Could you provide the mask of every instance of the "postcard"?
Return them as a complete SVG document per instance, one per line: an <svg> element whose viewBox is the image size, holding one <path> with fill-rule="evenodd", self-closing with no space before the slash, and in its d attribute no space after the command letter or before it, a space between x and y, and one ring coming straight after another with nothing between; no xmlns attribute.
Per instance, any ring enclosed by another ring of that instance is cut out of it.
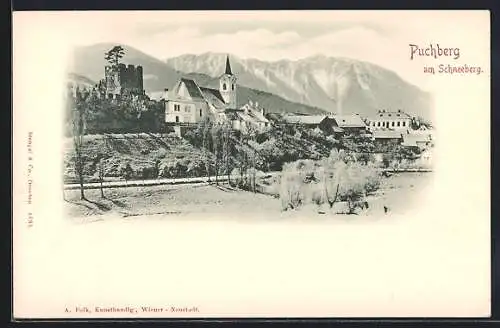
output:
<svg viewBox="0 0 500 328"><path fill-rule="evenodd" d="M490 13L486 11L452 11L38 11L13 13L13 192L13 317L17 319L165 318L394 317L488 317L490 313Z"/></svg>

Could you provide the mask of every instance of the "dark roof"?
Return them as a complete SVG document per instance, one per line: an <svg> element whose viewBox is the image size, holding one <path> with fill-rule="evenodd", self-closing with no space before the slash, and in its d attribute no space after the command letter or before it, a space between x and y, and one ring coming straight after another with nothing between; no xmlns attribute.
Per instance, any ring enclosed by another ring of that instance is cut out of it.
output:
<svg viewBox="0 0 500 328"><path fill-rule="evenodd" d="M317 125L321 123L327 116L325 115L284 115L282 118L284 121L290 124L296 124L313 125Z"/></svg>
<svg viewBox="0 0 500 328"><path fill-rule="evenodd" d="M216 108L221 109L225 107L225 103L223 98L219 90L204 87L200 87L200 89L206 101L213 105Z"/></svg>
<svg viewBox="0 0 500 328"><path fill-rule="evenodd" d="M203 98L203 96L198 86L194 80L185 78L181 78L181 83L183 83L188 91L189 95L193 98Z"/></svg>
<svg viewBox="0 0 500 328"><path fill-rule="evenodd" d="M229 56L227 56L226 61L226 63L225 74L232 75L231 67L230 65Z"/></svg>

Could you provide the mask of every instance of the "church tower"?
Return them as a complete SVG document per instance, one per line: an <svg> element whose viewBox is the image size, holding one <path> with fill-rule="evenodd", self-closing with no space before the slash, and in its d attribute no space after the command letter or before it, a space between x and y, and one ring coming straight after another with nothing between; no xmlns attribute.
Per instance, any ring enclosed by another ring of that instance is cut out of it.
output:
<svg viewBox="0 0 500 328"><path fill-rule="evenodd" d="M221 76L219 80L220 84L219 86L219 90L228 108L234 109L237 107L236 96L236 87L237 89L236 80L236 76L232 74L229 58L227 55L226 62L225 73Z"/></svg>

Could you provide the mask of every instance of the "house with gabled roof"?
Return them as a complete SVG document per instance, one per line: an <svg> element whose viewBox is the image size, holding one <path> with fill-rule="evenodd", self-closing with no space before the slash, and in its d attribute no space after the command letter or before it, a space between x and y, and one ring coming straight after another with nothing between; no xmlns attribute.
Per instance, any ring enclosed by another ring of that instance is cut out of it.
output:
<svg viewBox="0 0 500 328"><path fill-rule="evenodd" d="M291 114L287 114L282 116L282 120L284 124L302 125L302 126L314 128L319 126L321 122L325 120L328 117L325 115L305 115Z"/></svg>
<svg viewBox="0 0 500 328"><path fill-rule="evenodd" d="M258 103L254 103L250 101L239 109L235 110L226 110L225 114L227 118L231 123L234 130L238 130L246 133L252 130L256 131L260 133L268 131L271 127L271 122L265 117L265 113L263 107L259 107Z"/></svg>
<svg viewBox="0 0 500 328"><path fill-rule="evenodd" d="M403 140L403 134L405 134L400 131L390 130L376 130L372 132L372 140L373 140L377 143L390 143L401 144Z"/></svg>
<svg viewBox="0 0 500 328"><path fill-rule="evenodd" d="M181 78L174 86L171 90L165 90L165 123L175 125L183 125L196 124L206 119L216 122L221 123L229 121L233 129L240 130L244 132L252 126L261 133L271 126L264 114L264 109L259 107L257 103L250 102L242 107L237 109L237 99L236 95L237 89L237 77L233 74L228 56L226 60L225 72L219 78L219 88L217 89L199 86L194 79L186 78Z"/></svg>
<svg viewBox="0 0 500 328"><path fill-rule="evenodd" d="M277 121L277 124L292 125L296 125L312 129L318 128L327 134L341 134L345 131L342 128L338 127L332 118L328 115L308 115L290 114L282 115L279 121Z"/></svg>
<svg viewBox="0 0 500 328"><path fill-rule="evenodd" d="M226 118L225 113L226 110L235 110L237 105L236 100L236 77L232 72L229 60L227 56L225 72L219 78L219 88L215 89L206 87L200 87L195 80L187 78L181 78L174 86L171 90L165 90L165 122L168 123L178 124L182 123L187 124L196 124L208 117L212 120L219 121Z"/></svg>
<svg viewBox="0 0 500 328"><path fill-rule="evenodd" d="M352 114L346 115L332 114L331 118L334 124L334 127L342 129L345 133L361 133L366 131L366 125L363 120L359 114Z"/></svg>

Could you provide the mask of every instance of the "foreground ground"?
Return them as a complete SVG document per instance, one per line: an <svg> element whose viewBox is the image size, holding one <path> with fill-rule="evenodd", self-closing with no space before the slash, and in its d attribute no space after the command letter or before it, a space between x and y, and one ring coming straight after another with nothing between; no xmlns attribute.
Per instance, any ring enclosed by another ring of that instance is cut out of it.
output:
<svg viewBox="0 0 500 328"><path fill-rule="evenodd" d="M313 211L279 212L279 200L265 195L254 195L246 192L220 190L213 186L163 187L156 189L117 189L106 193L115 203L107 210L88 209L84 206L67 203L67 209L94 222L82 224L54 220L52 225L41 221L18 241L16 256L16 313L29 312L30 316L127 317L168 317L191 316L197 317L278 316L342 316L429 317L483 316L489 313L489 233L488 218L460 206L435 207L436 202L427 195L432 190L421 187L432 183L432 175L414 175L410 177L396 176L386 181L381 195L371 201L371 215L347 216L320 215ZM74 313L76 306L87 306L92 312L95 307L128 307L136 309L137 313ZM197 313L143 312L140 307L199 307ZM383 204L390 205L393 215L379 215ZM144 215L124 216L117 211L126 211ZM88 193L89 198L99 199L98 190ZM86 215L85 211L104 211L102 215ZM77 195L68 193L66 197L75 199Z"/></svg>
<svg viewBox="0 0 500 328"><path fill-rule="evenodd" d="M149 215L167 218L173 216L180 216L206 214L220 215L222 217L229 217L235 214L251 214L252 218L266 217L271 214L273 218L295 215L288 213L281 213L281 204L279 199L273 196L239 190L232 188L225 184L219 186L204 184L195 185L159 186L105 189L105 199L101 198L100 189L86 190L87 201L80 201L78 190L65 190L65 208L69 217L89 220L104 219L110 216L119 216L127 218ZM401 213L411 207L418 204L418 193L423 192L432 180L432 173L406 173L394 175L384 180L380 190L374 195L369 198L369 209L359 213L365 215L379 215L384 214L383 206L389 207L389 213ZM317 212L317 207L302 209L299 213L306 211Z"/></svg>

